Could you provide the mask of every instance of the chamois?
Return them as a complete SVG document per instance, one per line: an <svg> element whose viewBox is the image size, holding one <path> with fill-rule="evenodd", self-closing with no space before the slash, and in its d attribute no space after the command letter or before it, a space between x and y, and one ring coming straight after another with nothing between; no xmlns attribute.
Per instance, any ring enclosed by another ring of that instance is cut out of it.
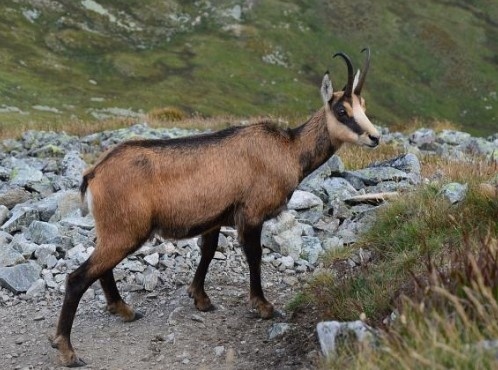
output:
<svg viewBox="0 0 498 370"><path fill-rule="evenodd" d="M74 318L81 297L91 284L99 278L110 313L120 315L124 321L132 321L142 316L123 301L118 291L113 274L113 268L128 255L135 252L154 232L166 238L180 239L201 235L201 259L188 292L198 310L207 311L213 306L204 289L205 277L216 250L221 226L235 226L250 268L250 302L263 319L273 317L273 306L265 299L261 285L260 266L262 251L260 241L263 222L277 215L285 206L287 201L302 179L322 164L346 142L375 148L379 143L380 134L366 116L364 99L360 95L370 63L370 50L364 48L367 52L363 70L354 76L350 58L342 52L336 53L346 62L348 74L347 84L343 90L334 93L328 71L323 77L321 95L324 106L302 125L294 129L281 129L266 121L243 127L233 127L218 132L177 139L128 141L120 144L102 156L94 166L85 171L80 189L82 200L86 200L95 220L97 244L93 253L80 267L68 275L64 300L55 335L51 339L52 346L59 349L62 363L67 366L81 366L85 364L75 353L70 338Z"/></svg>

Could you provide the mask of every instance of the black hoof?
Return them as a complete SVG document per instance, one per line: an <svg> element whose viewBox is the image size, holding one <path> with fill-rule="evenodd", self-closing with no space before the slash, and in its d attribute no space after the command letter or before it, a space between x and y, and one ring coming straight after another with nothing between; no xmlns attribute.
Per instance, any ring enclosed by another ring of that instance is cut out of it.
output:
<svg viewBox="0 0 498 370"><path fill-rule="evenodd" d="M86 362L81 359L82 358L77 357L73 362L65 366L71 368L82 367L87 365Z"/></svg>
<svg viewBox="0 0 498 370"><path fill-rule="evenodd" d="M210 305L210 306L203 310L201 310L199 311L206 312L211 312L217 310L217 307L215 305L211 304Z"/></svg>
<svg viewBox="0 0 498 370"><path fill-rule="evenodd" d="M273 314L273 318L285 318L286 316L287 315L283 312L278 310L274 310Z"/></svg>
<svg viewBox="0 0 498 370"><path fill-rule="evenodd" d="M197 301L194 300L194 305L198 311L204 312L208 312L213 311L217 308L209 301L209 305L199 305Z"/></svg>
<svg viewBox="0 0 498 370"><path fill-rule="evenodd" d="M55 336L53 335L48 335L47 338L52 348L58 349L58 346L55 341Z"/></svg>
<svg viewBox="0 0 498 370"><path fill-rule="evenodd" d="M140 319L144 317L144 313L143 313L139 311L135 311L134 317L132 321L135 321Z"/></svg>

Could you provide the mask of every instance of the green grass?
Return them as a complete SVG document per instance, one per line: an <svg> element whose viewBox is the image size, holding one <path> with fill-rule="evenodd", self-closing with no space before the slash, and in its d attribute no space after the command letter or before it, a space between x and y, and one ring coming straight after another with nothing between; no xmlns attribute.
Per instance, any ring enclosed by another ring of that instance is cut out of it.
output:
<svg viewBox="0 0 498 370"><path fill-rule="evenodd" d="M476 0L470 5L463 1L394 3L383 0L376 2L339 0L332 3L317 0L297 1L270 0L256 3L252 10L244 14L238 31L222 30L223 25L234 21L224 20L203 5L185 2L147 0L138 7L123 1L101 1L115 15L122 11L128 15L120 19L138 24L143 31L131 31L110 23L106 17L83 9L79 3L67 3L61 12L41 7L41 16L32 24L20 12L31 7L14 3L7 6L0 17L1 52L0 61L0 94L3 104L17 107L30 114L0 113L0 125L33 124L76 118L91 121L96 119L90 114L92 109L117 107L146 112L156 107L171 106L192 114L207 116L227 114L243 117L258 115L285 116L293 122L301 120L320 106L319 87L323 71L330 69L335 88L341 88L346 80L346 69L341 60L332 60L332 53L342 49L350 54L356 66L362 65L363 57L359 52L366 44L372 48L372 67L365 90L370 115L376 122L391 125L417 118L423 122L445 119L454 122L473 134L496 133L498 100L496 96L498 76L495 56L498 50L497 9L490 0ZM192 20L203 11L211 14L195 27L185 26L169 18L171 12L189 14ZM262 57L275 52L280 53L288 67L264 63ZM60 115L34 110L33 105L43 105L60 109ZM235 1L217 2L217 7L231 9ZM97 32L85 32L80 25L87 21Z"/></svg>
<svg viewBox="0 0 498 370"><path fill-rule="evenodd" d="M322 261L326 268L312 279L290 306L294 310L306 310L310 305L321 319L345 321L362 319L377 329L379 334L377 346L373 347L351 343L343 345L333 359L322 364L324 368L379 369L495 368L497 364L493 354L473 346L481 340L495 339L498 334L498 199L482 192L479 185L496 176L496 165L479 158L470 163L452 162L439 158L421 158L424 176L429 176L437 170L444 175L444 183L455 181L469 184L465 201L452 206L440 193L442 182L433 182L392 201L379 212L373 225L354 246L326 255ZM345 262L360 247L373 253L372 261L352 270L344 268ZM391 324L386 324L385 320L394 309L398 314L398 320ZM351 164L356 162L345 153ZM361 152L357 161L363 164Z"/></svg>
<svg viewBox="0 0 498 370"><path fill-rule="evenodd" d="M493 369L498 365L494 350L485 350L482 345L482 341L493 341L498 335L498 281L497 277L498 265L498 244L496 238L488 234L482 239L466 239L463 245L464 251L453 251L448 253L450 263L438 267L433 261L426 267L425 278L418 278L417 283L411 295L402 295L398 308L398 318L378 331L377 340L373 346L351 343L341 346L335 357L323 362L322 367L329 369L389 369L393 368L412 369Z"/></svg>
<svg viewBox="0 0 498 370"><path fill-rule="evenodd" d="M320 297L317 301L323 310L325 317L341 320L356 320L363 312L371 322L378 323L395 307L397 297L408 289L412 274L420 274L425 267L425 263L429 257L438 260L446 255L449 249L459 249L463 244L464 236L468 235L477 238L490 230L494 235L498 235L498 200L490 200L472 188L463 204L453 206L438 193L438 188L428 186L412 194L407 195L395 201L380 213L374 225L356 246L366 248L375 253L375 262L357 274L335 279L322 276L311 283L314 294ZM328 262L332 265L345 258L328 257Z"/></svg>

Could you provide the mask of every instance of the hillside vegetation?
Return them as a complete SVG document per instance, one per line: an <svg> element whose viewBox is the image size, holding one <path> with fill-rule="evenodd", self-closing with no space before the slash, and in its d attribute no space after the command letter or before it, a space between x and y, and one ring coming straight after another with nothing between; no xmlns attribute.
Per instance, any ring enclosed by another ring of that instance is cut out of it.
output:
<svg viewBox="0 0 498 370"><path fill-rule="evenodd" d="M496 132L498 111L497 83L498 79L498 8L493 0L449 0L398 2L385 1L264 0L182 1L149 0L19 1L5 1L0 17L0 124L3 128L16 124L49 124L54 128L68 119L90 121L121 115L135 117L159 107L172 106L188 115L197 114L208 116L227 114L244 117L259 115L282 116L294 121L304 118L321 104L318 89L324 71L330 68L335 88L342 88L346 78L346 69L341 60L332 60L332 54L340 49L348 53L358 67L363 61L362 48L368 45L372 51L372 69L367 81L366 94L370 115L376 123L395 126L415 118L425 121L446 119L460 125L465 131L483 135Z"/></svg>
<svg viewBox="0 0 498 370"><path fill-rule="evenodd" d="M460 162L435 156L421 156L422 174L426 180L424 185L392 202L379 212L371 228L353 246L328 254L323 260L323 268L291 305L297 313L315 312L324 320L352 321L360 319L375 329L376 339L370 343L359 343L347 339L340 342L336 354L322 363L322 369L487 369L496 368L496 348L498 309L498 198L483 192L481 184L496 176L497 168L495 163L477 157L468 162ZM441 187L451 181L468 184L469 189L464 201L453 205L441 195ZM373 252L373 259L355 270L345 268L346 263L360 248ZM364 158L351 148L340 153L350 167L362 166L373 157ZM374 160L390 153L388 146L373 154Z"/></svg>

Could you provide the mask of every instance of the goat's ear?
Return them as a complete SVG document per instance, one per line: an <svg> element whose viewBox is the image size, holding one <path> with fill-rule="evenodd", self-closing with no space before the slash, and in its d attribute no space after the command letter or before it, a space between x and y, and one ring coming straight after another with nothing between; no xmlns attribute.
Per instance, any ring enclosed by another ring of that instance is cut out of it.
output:
<svg viewBox="0 0 498 370"><path fill-rule="evenodd" d="M353 87L353 91L355 90L358 84L359 80L360 73L361 75L359 68L354 78Z"/></svg>
<svg viewBox="0 0 498 370"><path fill-rule="evenodd" d="M331 100L333 94L333 90L331 81L329 76L329 72L327 71L324 75L322 82L321 91L322 99L325 105L326 104Z"/></svg>

